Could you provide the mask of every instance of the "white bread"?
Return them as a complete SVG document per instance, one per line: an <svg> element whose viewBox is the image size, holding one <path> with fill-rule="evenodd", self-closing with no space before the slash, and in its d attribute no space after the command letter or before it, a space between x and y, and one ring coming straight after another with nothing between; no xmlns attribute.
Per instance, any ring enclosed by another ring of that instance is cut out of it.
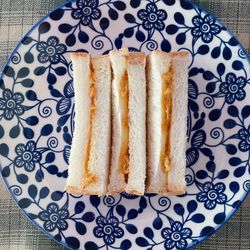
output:
<svg viewBox="0 0 250 250"><path fill-rule="evenodd" d="M111 165L108 192L109 194L118 193L125 191L132 194L144 194L145 188L146 164L146 83L145 68L146 60L145 53L129 53L127 49L123 49L118 52L112 51L110 55L113 73L112 90L112 120L113 124ZM128 75L129 97L128 105L129 113L129 172L127 177L120 171L121 167L119 163L120 150L121 146L122 127L121 122L121 108L119 92L119 88L123 75L126 70Z"/></svg>
<svg viewBox="0 0 250 250"><path fill-rule="evenodd" d="M147 61L148 100L147 103L147 152L148 156L147 183L147 192L167 194L181 194L185 193L186 187L185 179L186 157L185 153L186 149L186 133L187 125L186 121L187 113L187 108L188 68L188 63L189 61L188 54L184 52L177 52L169 53L154 51L148 56ZM170 135L170 148L171 166L170 171L166 173L161 165L160 159L162 138L161 139L162 119L162 105L161 101L162 95L162 75L170 70L171 63L174 71L173 76L173 86L172 101L173 111Z"/></svg>
<svg viewBox="0 0 250 250"><path fill-rule="evenodd" d="M86 53L72 53L71 58L73 65L73 71L75 94L75 125L69 162L69 174L66 185L67 192L74 194L88 194L105 195L107 192L107 187L109 171L110 157L111 120L111 70L109 57L105 56L93 59ZM86 159L86 147L88 142L88 138L90 117L90 104L91 104L89 92L90 82L92 77L95 78L96 89L95 106L96 107L92 125L91 142L87 174L85 167L84 167ZM90 183L86 175L95 176L95 181ZM91 72L93 76L91 77Z"/></svg>

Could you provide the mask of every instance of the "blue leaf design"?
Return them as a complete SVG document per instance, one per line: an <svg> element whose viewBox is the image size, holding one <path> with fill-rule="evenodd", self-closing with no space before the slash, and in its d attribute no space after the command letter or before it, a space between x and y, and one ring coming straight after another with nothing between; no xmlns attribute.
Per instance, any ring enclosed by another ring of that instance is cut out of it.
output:
<svg viewBox="0 0 250 250"><path fill-rule="evenodd" d="M132 244L130 240L127 239L122 241L120 246L121 250L126 250L131 248Z"/></svg>
<svg viewBox="0 0 250 250"><path fill-rule="evenodd" d="M169 41L165 39L161 42L161 50L165 52L170 52L171 50L171 45Z"/></svg>
<svg viewBox="0 0 250 250"><path fill-rule="evenodd" d="M214 222L217 224L221 224L225 221L225 217L226 217L224 212L220 213L219 213L214 216Z"/></svg>
<svg viewBox="0 0 250 250"><path fill-rule="evenodd" d="M190 220L196 223L201 223L205 221L205 216L202 214L198 213L194 215L193 215Z"/></svg>
<svg viewBox="0 0 250 250"><path fill-rule="evenodd" d="M215 121L219 119L221 115L221 109L216 109L212 110L209 114L209 118L211 121Z"/></svg>
<svg viewBox="0 0 250 250"><path fill-rule="evenodd" d="M54 191L51 195L51 199L54 201L58 201L63 197L64 193L60 191Z"/></svg>
<svg viewBox="0 0 250 250"><path fill-rule="evenodd" d="M218 74L221 76L225 73L225 65L223 63L219 63L221 64L218 64L217 69Z"/></svg>
<svg viewBox="0 0 250 250"><path fill-rule="evenodd" d="M249 117L250 115L250 106L248 105L247 105L243 107L241 114L243 119L245 119Z"/></svg>
<svg viewBox="0 0 250 250"><path fill-rule="evenodd" d="M57 78L56 77L53 73L49 73L47 77L47 82L52 85L56 83L57 82Z"/></svg>
<svg viewBox="0 0 250 250"><path fill-rule="evenodd" d="M204 126L205 122L204 119L200 118L202 119L198 119L194 125L192 129L194 131L200 129Z"/></svg>
<svg viewBox="0 0 250 250"><path fill-rule="evenodd" d="M177 215L183 216L185 211L184 207L182 207L184 206L178 203L174 205L174 210Z"/></svg>
<svg viewBox="0 0 250 250"><path fill-rule="evenodd" d="M168 25L166 28L166 32L171 35L172 35L178 32L179 28L178 26L171 24L173 25Z"/></svg>
<svg viewBox="0 0 250 250"><path fill-rule="evenodd" d="M90 222L94 221L95 219L95 214L92 212L88 212L86 213L82 216L82 220L89 223Z"/></svg>
<svg viewBox="0 0 250 250"><path fill-rule="evenodd" d="M45 162L48 163L52 163L55 159L55 153L54 152L49 152L46 156L45 158Z"/></svg>
<svg viewBox="0 0 250 250"><path fill-rule="evenodd" d="M38 30L40 34L42 34L46 33L50 30L51 26L49 22L44 22L40 24Z"/></svg>
<svg viewBox="0 0 250 250"><path fill-rule="evenodd" d="M4 130L1 124L0 126L0 140L4 135Z"/></svg>
<svg viewBox="0 0 250 250"><path fill-rule="evenodd" d="M207 226L203 228L200 233L200 236L203 237L207 236L207 237L211 235L214 231L214 228L210 226Z"/></svg>
<svg viewBox="0 0 250 250"><path fill-rule="evenodd" d="M125 14L124 19L125 17L125 20L129 23L136 23L135 17L131 14Z"/></svg>
<svg viewBox="0 0 250 250"><path fill-rule="evenodd" d="M188 202L187 207L188 212L190 213L194 212L197 208L198 205L196 201L194 200L192 200Z"/></svg>
<svg viewBox="0 0 250 250"><path fill-rule="evenodd" d="M228 114L233 117L238 117L239 116L239 112L237 107L233 105L232 105L228 107Z"/></svg>
<svg viewBox="0 0 250 250"><path fill-rule="evenodd" d="M179 33L176 37L176 43L179 45L181 45L185 43L186 39L186 33Z"/></svg>
<svg viewBox="0 0 250 250"><path fill-rule="evenodd" d="M30 44L33 40L31 37L25 36L21 41L22 44L26 45Z"/></svg>
<svg viewBox="0 0 250 250"><path fill-rule="evenodd" d="M128 219L135 219L138 215L138 211L135 209L131 209L130 211L129 209L128 215Z"/></svg>
<svg viewBox="0 0 250 250"><path fill-rule="evenodd" d="M49 14L49 17L53 20L57 21L61 19L62 18L64 14L64 10L61 8L58 9Z"/></svg>
<svg viewBox="0 0 250 250"><path fill-rule="evenodd" d="M42 66L38 66L40 67L35 68L34 73L35 75L39 76L45 73L46 69L46 67Z"/></svg>
<svg viewBox="0 0 250 250"><path fill-rule="evenodd" d="M100 198L98 196L94 195L90 196L90 203L91 203L93 207L98 207L100 204Z"/></svg>
<svg viewBox="0 0 250 250"><path fill-rule="evenodd" d="M233 209L234 208L239 208L241 206L242 202L243 201L238 200L236 201L232 204Z"/></svg>
<svg viewBox="0 0 250 250"><path fill-rule="evenodd" d="M122 38L119 37L115 39L115 45L117 49L120 49L122 46Z"/></svg>
<svg viewBox="0 0 250 250"><path fill-rule="evenodd" d="M65 84L63 92L64 92L65 97L70 98L74 96L74 90L72 80L69 81Z"/></svg>
<svg viewBox="0 0 250 250"><path fill-rule="evenodd" d="M145 34L141 31L139 29L136 33L136 35L135 35L137 40L141 42L143 42L146 38Z"/></svg>
<svg viewBox="0 0 250 250"><path fill-rule="evenodd" d="M141 247L145 247L149 245L149 243L145 238L141 237L137 237L136 240L136 244Z"/></svg>
<svg viewBox="0 0 250 250"><path fill-rule="evenodd" d="M226 119L228 120L225 120L223 124L226 129L230 129L234 128L237 124L235 120L231 119Z"/></svg>
<svg viewBox="0 0 250 250"><path fill-rule="evenodd" d="M237 193L239 191L240 187L238 183L236 182L231 182L229 186L231 191L234 193Z"/></svg>
<svg viewBox="0 0 250 250"><path fill-rule="evenodd" d="M134 33L134 28L132 27L130 28L126 28L124 31L124 36L128 38L132 37Z"/></svg>
<svg viewBox="0 0 250 250"><path fill-rule="evenodd" d="M210 71L204 71L203 74L203 78L206 80L212 80L214 78L214 74Z"/></svg>
<svg viewBox="0 0 250 250"><path fill-rule="evenodd" d="M113 2L114 7L117 9L122 11L126 9L126 4L122 1L117 1Z"/></svg>
<svg viewBox="0 0 250 250"><path fill-rule="evenodd" d="M89 41L89 37L87 33L83 31L80 31L78 34L78 38L80 42L85 43L87 43Z"/></svg>
<svg viewBox="0 0 250 250"><path fill-rule="evenodd" d="M144 234L147 238L152 239L154 238L154 233L152 229L148 227L146 227L143 232L144 232Z"/></svg>
<svg viewBox="0 0 250 250"><path fill-rule="evenodd" d="M32 139L34 136L34 131L30 128L27 127L23 128L23 133L26 139Z"/></svg>
<svg viewBox="0 0 250 250"><path fill-rule="evenodd" d="M40 190L39 195L40 199L44 199L48 196L50 191L48 187L44 187Z"/></svg>
<svg viewBox="0 0 250 250"><path fill-rule="evenodd" d="M13 126L9 132L9 136L12 138L17 138L18 137L20 133L20 128L18 123L16 126L15 124L14 128Z"/></svg>
<svg viewBox="0 0 250 250"><path fill-rule="evenodd" d="M210 49L208 45L202 45L198 48L197 52L198 54L205 55L208 53Z"/></svg>
<svg viewBox="0 0 250 250"><path fill-rule="evenodd" d="M9 148L7 144L3 143L1 144L0 145L0 155L5 156L3 157L7 157L9 153Z"/></svg>
<svg viewBox="0 0 250 250"><path fill-rule="evenodd" d="M147 206L147 201L143 195L140 199L139 205L141 209L145 209Z"/></svg>
<svg viewBox="0 0 250 250"><path fill-rule="evenodd" d="M5 89L5 85L3 79L0 79L0 89L4 90Z"/></svg>
<svg viewBox="0 0 250 250"><path fill-rule="evenodd" d="M75 226L76 230L78 233L78 234L83 235L85 234L87 230L85 225L84 224L80 222L76 222Z"/></svg>
<svg viewBox="0 0 250 250"><path fill-rule="evenodd" d="M217 178L220 179L224 179L228 177L229 173L229 171L225 169L223 170L222 170L218 173Z"/></svg>
<svg viewBox="0 0 250 250"><path fill-rule="evenodd" d="M185 24L185 20L183 15L181 14L183 13L177 12L174 14L174 18L177 23L183 25L181 24Z"/></svg>
<svg viewBox="0 0 250 250"><path fill-rule="evenodd" d="M233 157L229 159L229 164L232 166L237 166L242 163L242 160L240 158L236 157Z"/></svg>
<svg viewBox="0 0 250 250"><path fill-rule="evenodd" d="M15 72L13 68L12 67L7 65L7 67L6 65L3 71L4 74L9 77L14 77L15 76Z"/></svg>
<svg viewBox="0 0 250 250"><path fill-rule="evenodd" d="M218 47L214 47L214 48L211 53L211 56L215 59L219 57L221 53L221 48L219 45Z"/></svg>
<svg viewBox="0 0 250 250"><path fill-rule="evenodd" d="M226 144L228 145L225 145L227 153L233 155L237 153L237 149L235 145L231 144Z"/></svg>
<svg viewBox="0 0 250 250"><path fill-rule="evenodd" d="M188 100L188 104L190 108L193 112L198 112L199 111L199 107L197 103L190 99Z"/></svg>
<svg viewBox="0 0 250 250"><path fill-rule="evenodd" d="M58 173L58 167L54 165L51 165L47 167L46 170L52 175L54 175Z"/></svg>
<svg viewBox="0 0 250 250"><path fill-rule="evenodd" d="M38 117L36 116L31 116L27 118L25 119L27 120L25 120L28 125L33 126L37 125L39 121Z"/></svg>
<svg viewBox="0 0 250 250"><path fill-rule="evenodd" d="M42 170L39 169L36 173L35 176L35 178L37 182L41 182L44 178L44 174Z"/></svg>
<svg viewBox="0 0 250 250"><path fill-rule="evenodd" d="M80 243L78 239L75 237L67 237L66 236L65 241L69 247L76 249L78 249L80 247Z"/></svg>
<svg viewBox="0 0 250 250"><path fill-rule="evenodd" d="M22 184L26 184L28 181L28 176L24 174L18 174L20 175L16 175L17 181Z"/></svg>
<svg viewBox="0 0 250 250"><path fill-rule="evenodd" d="M192 10L194 8L191 2L184 0L180 0L180 4L183 9L188 10Z"/></svg>
<svg viewBox="0 0 250 250"><path fill-rule="evenodd" d="M216 168L216 166L214 162L212 161L208 161L206 165L207 170L212 173L214 173Z"/></svg>
<svg viewBox="0 0 250 250"><path fill-rule="evenodd" d="M85 247L86 250L98 250L99 249L98 245L95 245L97 244L91 241L87 241L89 242L86 242L84 247Z"/></svg>
<svg viewBox="0 0 250 250"><path fill-rule="evenodd" d="M189 72L189 77L195 76L199 74L199 69L196 67L195 67L191 68L191 70Z"/></svg>
<svg viewBox="0 0 250 250"><path fill-rule="evenodd" d="M246 167L242 166L244 167L240 167L236 169L235 168L234 175L234 176L238 178L243 176L244 175L246 171Z"/></svg>
<svg viewBox="0 0 250 250"><path fill-rule="evenodd" d="M24 61L29 64L33 63L34 61L34 57L32 53L28 51L28 52L25 53L24 57Z"/></svg>
<svg viewBox="0 0 250 250"><path fill-rule="evenodd" d="M27 99L33 101L37 100L37 96L35 92L32 90L30 90L25 93L27 94L25 94Z"/></svg>
<svg viewBox="0 0 250 250"><path fill-rule="evenodd" d="M212 151L210 150L212 149L206 148L200 148L201 153L202 153L206 156L211 158L213 155Z"/></svg>
<svg viewBox="0 0 250 250"><path fill-rule="evenodd" d="M200 147L205 143L206 139L206 134L204 130L200 130L196 131L193 135L191 139L191 145L196 148L199 148Z"/></svg>
<svg viewBox="0 0 250 250"><path fill-rule="evenodd" d="M75 205L75 209L74 210L75 214L79 214L83 212L85 208L85 206L84 202L80 201L78 201Z"/></svg>
<svg viewBox="0 0 250 250"><path fill-rule="evenodd" d="M24 198L18 201L18 203L19 207L24 209L30 206L32 202L31 200L27 198Z"/></svg>
<svg viewBox="0 0 250 250"><path fill-rule="evenodd" d="M233 62L232 65L233 69L238 71L244 69L244 66L242 62L237 60Z"/></svg>
<svg viewBox="0 0 250 250"><path fill-rule="evenodd" d="M193 80L189 79L188 82L188 94L189 98L196 99L198 95L198 88L196 84Z"/></svg>
<svg viewBox="0 0 250 250"><path fill-rule="evenodd" d="M208 173L204 170L200 170L196 173L196 177L200 179L204 179L208 177Z"/></svg>
<svg viewBox="0 0 250 250"><path fill-rule="evenodd" d="M186 152L186 165L187 167L191 167L193 165L198 161L199 155L198 149L194 148L189 148Z"/></svg>
<svg viewBox="0 0 250 250"><path fill-rule="evenodd" d="M126 211L126 208L122 205L120 204L116 206L116 210L118 214L122 217L125 215Z"/></svg>
<svg viewBox="0 0 250 250"><path fill-rule="evenodd" d="M46 136L50 135L53 131L53 126L50 124L46 124L48 125L44 125L41 130L40 133L41 136Z"/></svg>
<svg viewBox="0 0 250 250"><path fill-rule="evenodd" d="M72 136L68 133L64 133L63 136L64 141L68 144L71 145L72 141Z"/></svg>
<svg viewBox="0 0 250 250"><path fill-rule="evenodd" d="M70 150L70 146L66 145L64 148L63 155L64 160L68 165L69 163Z"/></svg>
<svg viewBox="0 0 250 250"><path fill-rule="evenodd" d="M112 20L117 20L118 18L118 12L112 8L109 8L108 12L109 16Z"/></svg>
<svg viewBox="0 0 250 250"><path fill-rule="evenodd" d="M176 1L174 0L163 0L163 1L166 5L170 6L174 5Z"/></svg>
<svg viewBox="0 0 250 250"><path fill-rule="evenodd" d="M109 26L109 19L108 19L104 17L104 19L103 17L100 21L100 26L102 30L106 30Z"/></svg>
<svg viewBox="0 0 250 250"><path fill-rule="evenodd" d="M35 82L31 79L23 79L25 80L21 81L22 86L28 88L29 88L33 87L34 83Z"/></svg>
<svg viewBox="0 0 250 250"><path fill-rule="evenodd" d="M138 231L137 227L132 224L126 224L126 230L130 233L132 234L136 234Z"/></svg>
<svg viewBox="0 0 250 250"><path fill-rule="evenodd" d="M226 60L230 60L232 56L232 53L230 49L226 46L225 46L223 50L223 58Z"/></svg>
<svg viewBox="0 0 250 250"><path fill-rule="evenodd" d="M76 38L74 33L71 34L67 36L65 41L66 45L70 47L74 46L76 42Z"/></svg>
<svg viewBox="0 0 250 250"><path fill-rule="evenodd" d="M60 115L64 115L68 112L71 107L71 99L69 98L63 98L65 97L61 98L57 104L56 109L57 113Z"/></svg>
<svg viewBox="0 0 250 250"><path fill-rule="evenodd" d="M161 229L163 225L162 219L161 218L157 216L154 220L153 223L153 227L157 230Z"/></svg>
<svg viewBox="0 0 250 250"><path fill-rule="evenodd" d="M24 78L28 76L30 71L29 70L27 67L24 67L20 69L17 74L17 78Z"/></svg>
<svg viewBox="0 0 250 250"><path fill-rule="evenodd" d="M71 25L67 23L62 23L64 24L60 24L58 28L60 32L65 33L69 33L74 27Z"/></svg>
<svg viewBox="0 0 250 250"><path fill-rule="evenodd" d="M11 167L7 166L3 168L1 172L1 173L4 178L9 177L10 173L10 168Z"/></svg>
<svg viewBox="0 0 250 250"><path fill-rule="evenodd" d="M37 187L34 185L30 185L28 189L29 196L33 198L34 200L36 198L37 194Z"/></svg>

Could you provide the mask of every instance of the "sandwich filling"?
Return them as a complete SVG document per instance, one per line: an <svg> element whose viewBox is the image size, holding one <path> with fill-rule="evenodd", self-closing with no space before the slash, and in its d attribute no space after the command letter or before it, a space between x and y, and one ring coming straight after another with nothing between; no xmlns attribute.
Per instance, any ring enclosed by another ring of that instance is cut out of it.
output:
<svg viewBox="0 0 250 250"><path fill-rule="evenodd" d="M126 180L127 180L128 175L129 171L129 126L128 111L129 113L128 106L129 97L128 78L128 74L127 70L125 70L121 78L119 89L120 98L121 116L121 125L122 129L121 138L121 144L119 160L119 164L121 173L124 175Z"/></svg>
<svg viewBox="0 0 250 250"><path fill-rule="evenodd" d="M166 173L170 171L171 165L171 161L170 140L171 129L172 117L172 112L173 106L172 102L173 94L173 76L174 72L173 65L171 64L168 72L163 73L162 76L162 102L161 100L162 106L162 130L161 151L161 160L160 158L161 165L163 169Z"/></svg>
<svg viewBox="0 0 250 250"><path fill-rule="evenodd" d="M92 144L92 133L94 120L96 112L96 99L97 91L95 75L94 69L91 67L90 79L89 90L90 105L89 116L88 135L88 140L87 140L85 156L84 169L85 170L84 181L85 185L87 185L92 184L96 182L96 176L89 171L89 167L90 155Z"/></svg>

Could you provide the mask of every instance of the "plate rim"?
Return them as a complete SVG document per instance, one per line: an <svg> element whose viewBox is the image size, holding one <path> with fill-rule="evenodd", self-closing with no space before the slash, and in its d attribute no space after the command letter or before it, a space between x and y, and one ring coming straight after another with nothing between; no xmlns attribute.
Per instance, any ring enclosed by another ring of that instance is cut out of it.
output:
<svg viewBox="0 0 250 250"><path fill-rule="evenodd" d="M67 245L65 241L59 241L53 237L53 235L47 231L40 225L29 217L25 209L20 207L18 203L17 199L13 192L9 188L9 183L7 179L5 180L2 174L2 165L0 161L0 175L5 187L10 195L11 199L13 199L17 207L33 225L46 235L48 238L65 247L65 248L75 250L68 245ZM67 0L51 10L45 15L36 21L24 35L22 35L15 47L10 54L8 58L4 64L2 68L4 69L10 63L13 56L17 51L22 44L22 40L36 29L42 22L48 18L51 13L55 11L64 7L68 3L73 3L78 0ZM188 246L186 249L191 249L198 245L202 243L216 233L225 226L232 217L242 206L248 197L250 193L250 189L242 194L244 195L240 197L241 204L229 214L229 213L225 214L227 215L224 222L218 226L209 234L205 236L202 240L198 240ZM200 5L201 4L196 3L191 0L182 0L192 4L193 5L199 7L203 11L207 13L213 17L220 25L226 28L225 32L226 32L237 40L239 46L243 51L246 55L246 59L250 64L250 56L242 44L233 32L216 16L208 10ZM0 73L0 79L2 79L4 74L2 70ZM183 1L181 0L177 0L178 2Z"/></svg>

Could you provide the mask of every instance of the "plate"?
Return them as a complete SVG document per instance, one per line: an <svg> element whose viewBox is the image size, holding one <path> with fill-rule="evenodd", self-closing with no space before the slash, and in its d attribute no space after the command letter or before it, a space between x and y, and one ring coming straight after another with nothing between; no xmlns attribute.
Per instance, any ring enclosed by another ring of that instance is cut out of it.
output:
<svg viewBox="0 0 250 250"><path fill-rule="evenodd" d="M250 182L249 173L250 123L250 65L246 53L234 36L213 16L199 7L187 1L169 0L135 0L124 2L116 0L80 0L67 3L61 6L40 21L25 35L12 54L3 71L0 82L0 138L1 172L8 189L22 210L32 222L48 235L67 247L85 249L175 249L185 249L193 246L207 238L223 225L239 207L249 192ZM165 51L186 51L190 54L188 102L188 122L187 171L186 175L187 187L187 195L170 197L149 194L140 197L124 194L106 197L68 195L64 190L70 146L72 140L74 105L74 93L72 83L72 67L69 57L70 51L85 50L97 55L104 54L113 49L118 49L122 47L148 52L158 49Z"/></svg>

